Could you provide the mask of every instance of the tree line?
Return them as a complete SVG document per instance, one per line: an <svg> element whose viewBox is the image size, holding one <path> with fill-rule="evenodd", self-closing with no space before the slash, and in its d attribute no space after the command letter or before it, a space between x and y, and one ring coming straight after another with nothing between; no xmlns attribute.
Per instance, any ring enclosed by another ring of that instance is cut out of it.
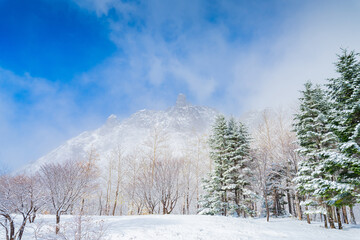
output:
<svg viewBox="0 0 360 240"><path fill-rule="evenodd" d="M336 68L339 77L329 79L324 86L314 85L310 82L306 83L299 99L299 105L293 118L290 132L280 112L274 118L270 110L263 111L258 118L250 138L243 125L231 119L227 121L223 116L218 117L213 129L210 141L211 157L215 165L214 169L204 182L205 193L202 199L202 209L199 213L208 214L244 216L248 215L253 216L258 204L263 205L268 222L270 215L276 216L290 214L301 219L306 216L308 223L317 216L324 222L325 228L335 228L335 222L341 230L343 222L348 224L349 220L347 212L349 210L351 223L356 224L353 208L360 200L360 64L357 53L344 50L338 57Z"/></svg>
<svg viewBox="0 0 360 240"><path fill-rule="evenodd" d="M194 138L190 139L184 146L179 146L181 155L174 155L168 144L169 139L168 134L158 127L154 127L148 136L136 150L126 153L124 148L120 144L108 154L101 157L95 149L91 149L84 159L70 159L59 163L52 162L43 164L35 171L14 175L4 173L0 174L0 225L4 231L7 240L21 239L27 224L36 221L37 214L54 214L54 233L61 236L61 216L67 214L80 216L87 215L113 215L168 214L175 213L188 214L197 212L199 199L201 191L201 179L211 166L208 156L206 135L201 135L194 132ZM21 224L18 223L21 217Z"/></svg>

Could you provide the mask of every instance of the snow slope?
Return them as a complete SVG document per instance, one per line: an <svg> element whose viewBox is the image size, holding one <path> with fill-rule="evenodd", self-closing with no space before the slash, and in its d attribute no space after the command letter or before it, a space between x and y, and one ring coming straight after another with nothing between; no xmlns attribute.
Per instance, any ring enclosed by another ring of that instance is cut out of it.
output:
<svg viewBox="0 0 360 240"><path fill-rule="evenodd" d="M186 142L197 136L205 134L210 128L218 112L211 108L203 106L195 106L188 103L184 95L180 94L177 99L176 104L164 111L145 110L141 110L135 113L128 118L122 121L118 120L115 115L110 115L105 124L99 128L93 131L87 131L69 140L49 153L23 169L30 169L35 172L42 164L52 162L62 162L71 159L79 159L86 158L88 154L91 150L95 150L100 156L100 160L104 160L104 158L120 145L125 153L125 154L134 151L136 147L140 147L149 136L154 128L160 129L166 135L167 143L173 152L178 152Z"/></svg>
<svg viewBox="0 0 360 240"><path fill-rule="evenodd" d="M149 240L153 239L160 240L178 239L189 240L194 239L213 240L276 240L280 239L303 240L352 240L359 239L360 233L360 226L354 225L346 225L344 230L326 229L319 223L308 224L304 221L300 221L288 218L270 219L270 222L266 222L266 219L248 219L214 216L188 215L149 215L147 216L98 217L94 217L93 221L100 220L104 220L105 232L108 239L126 239ZM34 239L31 223L26 231L24 239ZM53 222L55 218L54 216L42 216L37 221ZM63 216L62 221L71 221L74 219L70 216Z"/></svg>

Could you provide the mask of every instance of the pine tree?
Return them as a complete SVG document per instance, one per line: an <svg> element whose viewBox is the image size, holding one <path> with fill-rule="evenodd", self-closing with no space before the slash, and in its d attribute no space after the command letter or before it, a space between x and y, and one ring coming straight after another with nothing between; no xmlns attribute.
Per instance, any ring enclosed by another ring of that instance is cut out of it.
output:
<svg viewBox="0 0 360 240"><path fill-rule="evenodd" d="M219 116L216 120L209 142L211 150L210 156L214 163L214 168L213 172L209 174L208 179L204 180L203 188L206 194L202 196L200 214L219 215L241 215L246 216L246 214L252 215L253 213L250 206L255 195L251 190L250 186L249 151L249 135L244 125L238 123L232 118L227 122L224 116Z"/></svg>
<svg viewBox="0 0 360 240"><path fill-rule="evenodd" d="M341 187L336 191L336 195L331 198L331 203L337 207L348 205L352 207L356 202L360 201L360 115L360 62L358 58L359 54L352 51L348 53L345 49L342 55L338 56L338 61L336 64L336 69L340 76L336 78L329 79L328 88L328 94L331 100L332 106L332 129L338 138L339 144L338 152L331 155L326 163L327 170L336 176L336 180Z"/></svg>
<svg viewBox="0 0 360 240"><path fill-rule="evenodd" d="M225 165L227 164L226 149L227 148L226 143L227 125L225 117L223 115L219 115L216 119L215 123L213 127L212 134L209 139L209 144L211 149L210 156L211 159L214 163L214 168L213 172L209 174L208 179L204 180L203 188L205 192L205 194L200 202L201 206L202 206L199 212L200 214L215 215L226 215L228 207L227 198L227 191L225 187L224 175L225 169Z"/></svg>
<svg viewBox="0 0 360 240"><path fill-rule="evenodd" d="M229 209L230 214L235 214L239 216L241 213L245 218L246 214L253 215L253 213L249 205L253 199L254 194L251 190L250 185L250 180L251 172L249 166L249 153L250 149L249 142L249 135L245 127L241 122L237 123L233 117L228 122L226 141L227 142L226 155L227 159L225 167L224 177L225 187L228 193Z"/></svg>
<svg viewBox="0 0 360 240"><path fill-rule="evenodd" d="M329 204L327 201L333 197L336 192L334 186L338 187L334 181L332 173L328 171L324 165L329 155L332 154L336 146L336 136L330 131L329 124L330 105L322 89L318 86L315 87L309 82L305 84L305 88L300 99L300 108L294 119L294 126L300 147L297 151L304 158L299 164L299 169L295 181L297 184L297 188L301 195L314 197L305 202L305 205L313 205L314 201L319 203L318 206ZM325 210L320 207L318 211L325 214ZM330 224L333 228L333 225L330 218ZM331 215L329 211L327 214Z"/></svg>
<svg viewBox="0 0 360 240"><path fill-rule="evenodd" d="M339 60L336 64L336 69L340 76L341 77L329 79L329 83L327 86L329 90L328 93L332 101L334 110L334 121L333 119L335 133L337 134L342 145L340 147L347 156L354 156L359 158L360 154L360 75L360 63L357 57L360 54L352 52L348 53L345 49L342 55L338 56Z"/></svg>

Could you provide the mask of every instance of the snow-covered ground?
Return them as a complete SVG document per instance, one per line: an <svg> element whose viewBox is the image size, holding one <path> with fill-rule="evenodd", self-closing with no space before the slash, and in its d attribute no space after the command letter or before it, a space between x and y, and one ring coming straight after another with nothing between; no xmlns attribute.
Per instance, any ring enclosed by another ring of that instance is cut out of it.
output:
<svg viewBox="0 0 360 240"><path fill-rule="evenodd" d="M104 239L116 239L159 240L180 239L189 240L193 239L220 240L229 240L233 239L250 240L271 240L276 239L305 240L358 240L360 237L360 226L354 225L345 225L344 230L324 229L321 223L313 223L309 225L304 221L300 221L288 218L270 219L270 222L266 222L266 219L247 219L215 216L187 215L150 215L146 216L101 217L92 217L90 221L86 219L89 229L97 232L97 224L101 221L104 226L104 233L108 236ZM38 229L40 225L52 224L55 220L55 216L40 216L37 220L37 224L29 224L24 235L23 239L28 240L34 239L34 229ZM62 221L72 226L76 225L74 216L63 216ZM4 235L0 235L0 239L3 239ZM53 231L53 226L48 230ZM49 234L44 235L49 238ZM46 239L41 237L37 239Z"/></svg>

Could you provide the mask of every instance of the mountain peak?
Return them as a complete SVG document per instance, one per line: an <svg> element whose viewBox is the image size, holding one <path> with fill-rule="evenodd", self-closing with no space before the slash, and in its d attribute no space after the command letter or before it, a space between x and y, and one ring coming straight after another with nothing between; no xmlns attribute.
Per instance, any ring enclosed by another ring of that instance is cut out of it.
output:
<svg viewBox="0 0 360 240"><path fill-rule="evenodd" d="M176 105L176 107L184 107L188 105L187 101L186 100L186 96L184 94L180 93L177 98Z"/></svg>
<svg viewBox="0 0 360 240"><path fill-rule="evenodd" d="M118 124L118 120L116 115L112 114L107 118L106 125L109 126L113 126L117 124Z"/></svg>

